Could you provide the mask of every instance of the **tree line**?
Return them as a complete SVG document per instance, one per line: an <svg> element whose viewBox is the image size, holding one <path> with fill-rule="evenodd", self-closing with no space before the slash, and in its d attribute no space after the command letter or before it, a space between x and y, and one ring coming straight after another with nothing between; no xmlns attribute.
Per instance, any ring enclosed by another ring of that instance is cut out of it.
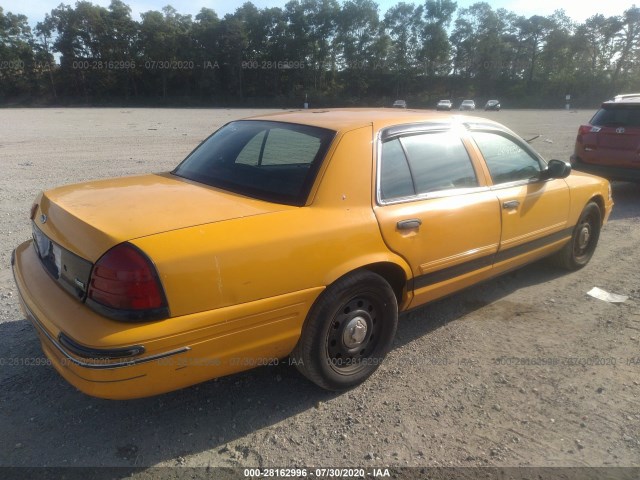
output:
<svg viewBox="0 0 640 480"><path fill-rule="evenodd" d="M478 2L467 8L458 8L454 0L427 0L422 4L400 2L381 15L377 4L372 0L291 0L282 8L258 8L249 1L221 19L212 9L202 8L196 16L183 15L171 6L141 14L141 21L133 20L130 7L120 0L112 0L108 8L80 0L73 6L60 4L32 29L26 16L0 10L0 105L62 105L67 104L112 105L301 106L306 100L313 106L380 106L401 98L416 107L433 107L439 98L484 100L498 97L509 107L563 107L567 93L573 106L593 106L617 93L640 90L640 9L633 5L620 16L595 15L578 24L559 9L550 16L522 16L502 8L494 10L487 2Z"/></svg>

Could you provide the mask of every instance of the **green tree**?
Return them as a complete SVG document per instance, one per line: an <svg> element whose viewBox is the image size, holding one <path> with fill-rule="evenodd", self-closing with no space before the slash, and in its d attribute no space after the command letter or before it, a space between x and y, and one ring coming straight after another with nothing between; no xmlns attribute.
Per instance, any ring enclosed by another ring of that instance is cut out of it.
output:
<svg viewBox="0 0 640 480"><path fill-rule="evenodd" d="M220 19L214 10L206 8L202 8L195 18L192 29L194 63L199 65L197 75L196 85L199 99L214 99L217 94L221 93L220 79L221 59L221 54L218 42L218 36L220 25Z"/></svg>
<svg viewBox="0 0 640 480"><path fill-rule="evenodd" d="M26 16L9 12L5 13L0 6L0 61L4 62L0 72L0 96L15 97L31 93L37 89L37 78L34 69L35 54L34 49L34 39Z"/></svg>
<svg viewBox="0 0 640 480"><path fill-rule="evenodd" d="M336 44L341 55L337 58L338 66L344 70L345 91L349 94L358 98L366 96L370 80L370 69L376 65L378 59L376 55L377 40L380 33L380 21L378 15L378 5L371 0L347 0L342 6L338 22Z"/></svg>
<svg viewBox="0 0 640 480"><path fill-rule="evenodd" d="M530 87L533 82L537 67L539 54L545 43L548 35L553 28L553 22L549 18L535 15L527 19L523 19L519 21L520 39L523 44L526 57L528 62L527 83Z"/></svg>
<svg viewBox="0 0 640 480"><path fill-rule="evenodd" d="M640 47L640 8L634 6L625 11L621 19L621 28L617 33L615 39L615 45L617 56L612 77L612 84L619 88L626 83L624 80L633 78L637 81L638 51Z"/></svg>
<svg viewBox="0 0 640 480"><path fill-rule="evenodd" d="M452 71L451 58L451 45L447 31L450 25L457 7L457 3L451 0L426 0L424 10L425 20L422 35L422 49L419 55L420 60L424 63L426 73L429 75L447 75Z"/></svg>
<svg viewBox="0 0 640 480"><path fill-rule="evenodd" d="M163 7L162 12L150 11L141 14L142 20L140 28L140 50L145 71L145 81L154 91L157 87L161 93L163 100L167 100L170 93L188 95L194 82L194 70L195 66L194 55L196 45L191 35L193 23L190 15L181 15L170 5Z"/></svg>

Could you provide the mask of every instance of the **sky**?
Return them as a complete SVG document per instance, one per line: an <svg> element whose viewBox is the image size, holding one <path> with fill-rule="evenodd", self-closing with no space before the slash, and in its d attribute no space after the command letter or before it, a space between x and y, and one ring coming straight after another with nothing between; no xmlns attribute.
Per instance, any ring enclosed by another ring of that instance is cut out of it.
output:
<svg viewBox="0 0 640 480"><path fill-rule="evenodd" d="M600 13L606 16L620 15L627 9L631 7L635 0L609 0L605 2L590 2L570 0L498 0L489 2L494 9L503 8L525 16L540 15L544 16L552 14L556 9L564 9L568 16L574 20L580 22L595 14ZM228 13L232 13L247 0L123 0L132 8L132 15L135 20L140 20L139 14L151 10L161 10L165 5L169 4L182 14L190 14L194 16L204 7L213 9L221 17ZM20 13L26 15L29 19L29 23L33 25L44 18L45 13L49 12L61 3L75 5L75 0L30 0L26 2L22 0L0 0L0 6L5 12ZM258 8L284 6L288 0L251 0ZM394 0L377 0L381 15L398 2ZM458 9L469 6L479 0L457 0ZM95 4L107 7L111 0L90 0ZM404 0L408 3L423 3L419 1Z"/></svg>

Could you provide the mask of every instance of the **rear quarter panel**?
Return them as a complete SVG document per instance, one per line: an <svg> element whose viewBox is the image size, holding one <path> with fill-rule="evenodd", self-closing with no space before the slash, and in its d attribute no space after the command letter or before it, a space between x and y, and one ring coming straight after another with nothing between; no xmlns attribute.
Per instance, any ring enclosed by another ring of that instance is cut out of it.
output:
<svg viewBox="0 0 640 480"><path fill-rule="evenodd" d="M336 139L338 143L325 169L321 172L311 205L294 209L187 228L133 240L156 264L167 295L172 317L205 311L325 286L347 273L365 265L378 262L391 262L401 265L409 276L410 271L401 258L390 252L383 241L371 206L373 157L372 127L368 126L344 133Z"/></svg>

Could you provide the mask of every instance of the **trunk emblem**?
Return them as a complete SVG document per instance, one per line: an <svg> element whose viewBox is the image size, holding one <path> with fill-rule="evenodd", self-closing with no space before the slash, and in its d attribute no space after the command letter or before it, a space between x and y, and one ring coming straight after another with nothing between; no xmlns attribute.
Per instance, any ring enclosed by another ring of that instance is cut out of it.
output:
<svg viewBox="0 0 640 480"><path fill-rule="evenodd" d="M43 224L46 223L48 217L44 214L41 214L40 218L40 222Z"/></svg>
<svg viewBox="0 0 640 480"><path fill-rule="evenodd" d="M621 127L620 127L616 129L616 133L621 134L625 132L625 128Z"/></svg>

